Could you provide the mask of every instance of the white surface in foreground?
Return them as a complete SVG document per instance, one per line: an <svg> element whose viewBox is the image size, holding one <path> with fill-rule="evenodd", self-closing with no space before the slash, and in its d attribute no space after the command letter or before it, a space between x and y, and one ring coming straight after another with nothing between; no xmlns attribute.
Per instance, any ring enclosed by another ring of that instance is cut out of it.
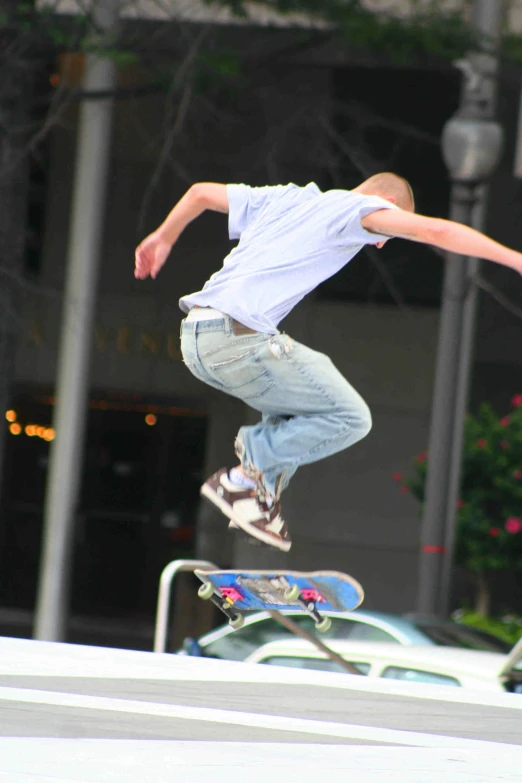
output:
<svg viewBox="0 0 522 783"><path fill-rule="evenodd" d="M475 691L445 686L409 683L384 679L371 679L361 676L219 660L138 651L86 646L0 637L0 675L10 675L67 677L210 682L239 682L312 685L465 704L473 704L522 710L522 695Z"/></svg>
<svg viewBox="0 0 522 783"><path fill-rule="evenodd" d="M279 731L283 742L287 732L362 740L384 743L431 748L461 748L511 753L516 751L522 764L522 748L505 743L460 738L424 733L334 722L203 707L196 707L136 700L72 694L39 690L0 687L0 701L12 701L18 703L40 704L81 709L91 709L168 718L186 721L199 721Z"/></svg>
<svg viewBox="0 0 522 783"><path fill-rule="evenodd" d="M34 739L9 738L0 740L0 780L10 783L148 783L171 783L176 780L186 783L287 783L297 780L301 783L317 783L327 772L329 783L384 783L494 783L521 782L522 752L514 747L512 754L482 751L351 746L250 743Z"/></svg>

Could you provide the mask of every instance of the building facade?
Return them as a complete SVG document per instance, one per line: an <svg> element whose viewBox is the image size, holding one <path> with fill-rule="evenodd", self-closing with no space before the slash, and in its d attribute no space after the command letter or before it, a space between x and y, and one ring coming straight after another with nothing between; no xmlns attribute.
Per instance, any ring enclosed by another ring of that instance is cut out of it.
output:
<svg viewBox="0 0 522 783"><path fill-rule="evenodd" d="M434 374L443 261L428 250L398 242L375 256L363 254L342 273L304 301L280 327L296 339L326 353L371 406L374 424L370 436L346 452L299 470L283 498L294 544L288 555L248 545L228 532L226 520L198 497L198 489L207 474L234 461L233 442L239 425L255 421L257 412L198 383L184 367L179 353L180 295L199 289L229 250L226 215L205 214L186 230L157 281L136 281L133 276L134 247L145 234L155 228L192 180L263 183L316 181L321 187L353 187L364 175L393 165L413 183L420 211L445 217L449 190L437 141L444 121L458 102L458 76L449 69L440 72L368 67L351 61L334 67L302 54L268 62L263 57L243 63L242 80L216 94L224 96L218 113L200 98L191 112L160 176L154 177L162 146L163 96L154 94L117 101L92 361L87 437L77 452L83 475L77 519L72 614L152 621L160 571L169 560L182 556L205 558L222 566L338 569L354 575L365 587L367 608L400 612L414 610L418 585L419 508L393 481L427 445ZM77 110L71 107L56 126L49 139L44 228L34 283L25 290L12 406L22 431L9 435L2 520L2 606L31 611L36 587L49 440L25 432L28 426L51 428L76 141ZM490 398L501 409L522 386L520 321L496 301L482 297L471 404ZM501 168L491 188L489 230L500 241L520 248L520 184L513 175L520 85L518 69L505 69L499 106L508 139ZM488 277L517 300L522 293L513 272L487 268ZM319 135L317 117L328 120L327 129ZM134 72L121 78L135 84L142 77ZM180 615L176 621L190 634L190 623ZM198 628L209 620L193 617Z"/></svg>

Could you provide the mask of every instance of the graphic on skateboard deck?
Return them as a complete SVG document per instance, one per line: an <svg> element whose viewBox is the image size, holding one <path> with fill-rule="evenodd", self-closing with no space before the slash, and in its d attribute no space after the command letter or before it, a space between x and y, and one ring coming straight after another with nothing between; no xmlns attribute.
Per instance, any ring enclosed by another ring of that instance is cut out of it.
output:
<svg viewBox="0 0 522 783"><path fill-rule="evenodd" d="M350 576L336 571L320 571L312 572L286 571L229 570L215 571L196 570L195 574L203 583L197 592L201 598L212 601L228 618L231 625L235 628L240 628L244 623L243 611L258 610L272 610L299 609L315 618L317 631L327 631L331 624L330 617L321 617L320 610L331 612L341 612L350 611L358 607L363 601L364 593L360 584Z"/></svg>

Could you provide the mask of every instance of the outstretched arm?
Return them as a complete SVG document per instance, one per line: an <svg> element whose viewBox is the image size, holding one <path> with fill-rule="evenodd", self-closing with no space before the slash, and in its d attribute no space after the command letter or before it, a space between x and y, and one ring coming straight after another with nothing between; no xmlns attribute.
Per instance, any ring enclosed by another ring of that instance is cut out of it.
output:
<svg viewBox="0 0 522 783"><path fill-rule="evenodd" d="M522 254L498 243L480 232L463 224L443 219L427 217L398 209L377 210L361 219L361 223L368 231L392 237L403 238L435 246L448 251L466 256L486 259L512 268L522 274Z"/></svg>
<svg viewBox="0 0 522 783"><path fill-rule="evenodd" d="M197 183L190 188L173 208L161 225L151 234L144 239L137 248L135 254L135 278L144 279L150 276L155 278L169 255L172 247L188 224L207 209L227 213L229 209L226 185L217 183Z"/></svg>

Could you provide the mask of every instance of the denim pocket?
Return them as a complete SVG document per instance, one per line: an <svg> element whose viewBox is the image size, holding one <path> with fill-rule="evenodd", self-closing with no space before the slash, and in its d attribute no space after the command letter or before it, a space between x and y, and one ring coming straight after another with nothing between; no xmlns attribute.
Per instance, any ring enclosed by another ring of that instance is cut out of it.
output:
<svg viewBox="0 0 522 783"><path fill-rule="evenodd" d="M223 390L232 395L246 400L262 396L272 387L274 382L272 377L266 368L256 355L261 346L251 346L247 350L246 346L230 345L225 350L217 352L212 357L213 361L206 361L206 369L222 386Z"/></svg>

